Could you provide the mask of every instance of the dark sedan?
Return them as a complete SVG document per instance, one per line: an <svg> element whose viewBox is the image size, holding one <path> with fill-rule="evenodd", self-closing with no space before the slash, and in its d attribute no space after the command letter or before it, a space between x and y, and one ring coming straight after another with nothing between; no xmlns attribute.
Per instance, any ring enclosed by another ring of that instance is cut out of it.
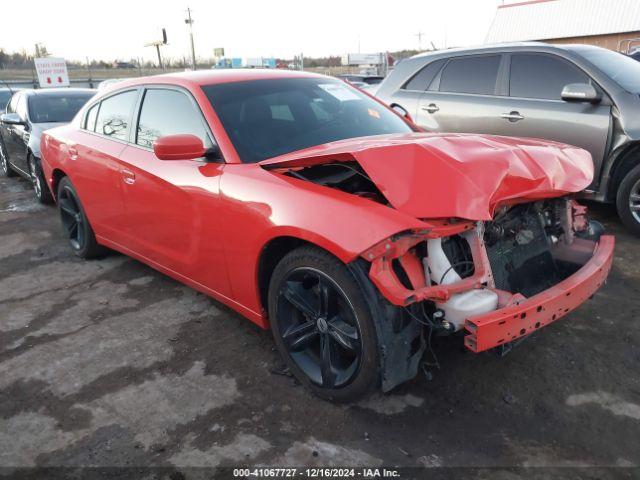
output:
<svg viewBox="0 0 640 480"><path fill-rule="evenodd" d="M66 89L46 90L22 90L14 93L6 107L6 112L0 116L0 176L11 176L19 174L32 181L37 198L41 203L48 203L52 201L51 196L44 183L40 161L40 138L43 131L58 126L69 123L80 109L97 91L89 89Z"/></svg>

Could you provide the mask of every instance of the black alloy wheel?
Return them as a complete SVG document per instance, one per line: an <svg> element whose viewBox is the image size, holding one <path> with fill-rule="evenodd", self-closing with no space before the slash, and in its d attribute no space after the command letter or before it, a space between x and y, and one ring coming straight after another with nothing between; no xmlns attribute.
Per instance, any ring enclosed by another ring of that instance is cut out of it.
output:
<svg viewBox="0 0 640 480"><path fill-rule="evenodd" d="M269 294L269 309L271 326L277 346L290 369L299 381L323 398L341 401L352 401L369 392L379 381L377 337L369 309L361 290L344 264L324 251L310 247L304 247L290 253L278 264L271 280Z"/></svg>
<svg viewBox="0 0 640 480"><path fill-rule="evenodd" d="M76 191L68 177L64 177L59 183L57 201L64 233L67 238L74 253L81 258L95 258L105 253L105 249L97 243L93 230L89 222L83 209Z"/></svg>
<svg viewBox="0 0 640 480"><path fill-rule="evenodd" d="M361 344L358 320L354 310L344 293L333 281L320 271L309 268L299 268L290 272L281 289L278 301L278 309L280 333L291 357L298 366L312 382L325 388L339 388L352 380L360 365Z"/></svg>
<svg viewBox="0 0 640 480"><path fill-rule="evenodd" d="M74 250L81 250L85 244L87 235L86 230L86 225L83 220L83 216L79 206L79 202L74 193L70 187L66 187L61 189L58 200L63 227L67 235L69 242Z"/></svg>

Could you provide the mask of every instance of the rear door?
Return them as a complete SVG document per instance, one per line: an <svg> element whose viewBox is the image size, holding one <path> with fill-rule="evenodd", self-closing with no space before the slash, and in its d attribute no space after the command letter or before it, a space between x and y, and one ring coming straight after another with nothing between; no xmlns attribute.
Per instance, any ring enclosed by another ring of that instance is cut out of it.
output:
<svg viewBox="0 0 640 480"><path fill-rule="evenodd" d="M398 105L407 111L412 119L418 119L418 110L421 99L436 77L446 62L446 59L437 59L424 66L403 84L393 95L389 102L392 105Z"/></svg>
<svg viewBox="0 0 640 480"><path fill-rule="evenodd" d="M501 100L503 86L500 81L504 55L497 53L454 57L449 59L430 86L421 96L416 114L417 124L429 131L442 132L487 133L498 133L501 127L500 113L502 113Z"/></svg>
<svg viewBox="0 0 640 480"><path fill-rule="evenodd" d="M136 88L115 93L92 106L87 110L76 142L69 145L69 161L73 163L73 181L96 235L123 245L126 240L124 236L124 208L122 198L122 186L120 176L119 156L126 146L131 128L133 112L139 93Z"/></svg>
<svg viewBox="0 0 640 480"><path fill-rule="evenodd" d="M224 167L222 163L209 163L202 159L165 161L159 160L153 152L153 143L156 138L168 135L188 133L200 137L207 148L213 146L213 137L195 100L188 92L182 89L164 86L147 88L140 104L136 131L132 133L131 144L121 154L121 181L123 185L128 243L135 252L161 266L211 288L218 293L228 296L228 283L219 226L219 207L220 201L219 180Z"/></svg>
<svg viewBox="0 0 640 480"><path fill-rule="evenodd" d="M562 101L561 94L563 87L571 83L593 83L596 89L601 89L586 73L569 61L556 55L544 53L512 53L509 57L509 95L508 102L502 112L502 127L499 132L504 135L540 138L563 142L583 148L591 152L596 170L594 178L597 178L606 149L611 127L611 104L605 93L602 101L598 104Z"/></svg>

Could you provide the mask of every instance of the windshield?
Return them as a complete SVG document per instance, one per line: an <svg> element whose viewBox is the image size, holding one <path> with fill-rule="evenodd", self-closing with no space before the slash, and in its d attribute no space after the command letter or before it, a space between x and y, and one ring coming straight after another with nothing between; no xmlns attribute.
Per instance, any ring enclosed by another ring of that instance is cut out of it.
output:
<svg viewBox="0 0 640 480"><path fill-rule="evenodd" d="M5 110L6 107L12 95L12 92L8 90L0 90L0 109L1 111Z"/></svg>
<svg viewBox="0 0 640 480"><path fill-rule="evenodd" d="M67 123L71 121L76 114L82 107L93 95L93 93L75 93L67 95L35 95L29 97L29 117L33 123Z"/></svg>
<svg viewBox="0 0 640 480"><path fill-rule="evenodd" d="M620 53L605 49L599 48L575 47L573 50L601 70L617 83L625 90L632 93L640 93L640 62Z"/></svg>
<svg viewBox="0 0 640 480"><path fill-rule="evenodd" d="M242 161L247 164L317 145L344 139L376 135L411 132L411 128L398 116L366 95L340 81L324 78L283 78L219 84L202 87L223 125Z"/></svg>

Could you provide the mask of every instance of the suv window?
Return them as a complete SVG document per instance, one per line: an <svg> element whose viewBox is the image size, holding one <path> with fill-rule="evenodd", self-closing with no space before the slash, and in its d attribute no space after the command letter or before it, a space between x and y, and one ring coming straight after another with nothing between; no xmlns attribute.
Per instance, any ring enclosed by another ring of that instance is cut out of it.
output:
<svg viewBox="0 0 640 480"><path fill-rule="evenodd" d="M494 94L501 57L500 55L484 55L452 59L445 67L441 75L439 91L446 92L480 94L490 95Z"/></svg>
<svg viewBox="0 0 640 480"><path fill-rule="evenodd" d="M206 148L212 147L212 143L203 122L202 115L187 95L179 91L164 89L148 89L145 94L141 110L137 131L136 143L144 147L151 148L154 140L162 136L177 134L192 134L200 138Z"/></svg>
<svg viewBox="0 0 640 480"><path fill-rule="evenodd" d="M589 77L576 67L564 60L551 55L539 54L512 54L510 72L510 96L515 97L543 99L560 100L563 87L571 83L589 83Z"/></svg>
<svg viewBox="0 0 640 480"><path fill-rule="evenodd" d="M129 125L131 114L137 99L138 93L135 89L109 97L101 102L97 118L95 132L109 137L127 141L129 136Z"/></svg>
<svg viewBox="0 0 640 480"><path fill-rule="evenodd" d="M444 63L446 59L441 59L429 63L417 73L407 82L403 88L409 90L416 90L423 91L427 90Z"/></svg>

